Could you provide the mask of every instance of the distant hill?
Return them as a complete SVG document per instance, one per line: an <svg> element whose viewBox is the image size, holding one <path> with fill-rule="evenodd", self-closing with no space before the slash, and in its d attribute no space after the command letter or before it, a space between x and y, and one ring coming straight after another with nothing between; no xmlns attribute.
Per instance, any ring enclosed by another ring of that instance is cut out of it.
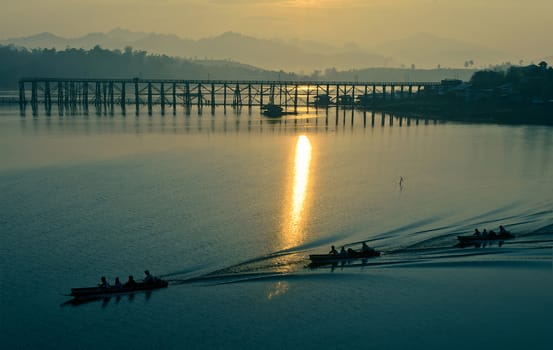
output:
<svg viewBox="0 0 553 350"><path fill-rule="evenodd" d="M503 63L509 61L517 64L520 58L504 52L456 40L438 37L425 33L418 33L406 38L368 47L362 47L354 43L344 43L340 44L294 39L262 39L233 32L227 32L220 35L196 40L178 37L177 35L136 32L117 28L105 33L91 33L77 38L64 38L48 33L42 33L27 37L14 38L0 41L0 45L12 45L29 48L55 48L59 50L67 47L90 49L97 45L104 48L121 50L129 46L135 49L154 53L193 59L231 60L267 69L310 73L315 70L323 70L331 67L339 70L360 69L372 67L405 67L410 68L412 64L419 68L454 67L460 68L465 66L465 62L470 62L469 68L486 67Z"/></svg>
<svg viewBox="0 0 553 350"><path fill-rule="evenodd" d="M466 61L472 61L474 67L481 67L499 64L508 61L516 62L517 60L513 55L500 51L456 40L437 37L426 33L418 33L400 40L390 41L373 48L376 51L392 57L403 64L408 65L414 64L421 67L436 67L441 64L441 67L463 67Z"/></svg>
<svg viewBox="0 0 553 350"><path fill-rule="evenodd" d="M20 78L27 77L83 78L132 78L136 77L157 79L242 80L277 80L290 81L305 80L322 81L326 80L335 81L437 81L444 79L457 79L468 80L474 71L470 69L413 69L391 68L370 68L351 70L337 70L333 68L314 72L309 75L303 75L274 70L266 70L251 65L225 60L197 59L193 60L156 54L149 54L145 51L133 50L129 48L122 50L109 50L96 46L90 50L70 48L61 50L51 49L27 49L0 45L0 89L15 89Z"/></svg>
<svg viewBox="0 0 553 350"><path fill-rule="evenodd" d="M119 50L108 50L97 46L90 50L78 49L67 49L59 51L54 49L37 49L30 51L26 49L18 49L12 46L0 46L0 89L8 90L16 88L18 80L24 77L83 78L96 78L127 79L137 77L147 79L191 79L206 80L210 79L233 80L297 80L298 76L292 73L266 70L243 64L221 60L198 60L194 61L162 55L148 55L145 51Z"/></svg>
<svg viewBox="0 0 553 350"><path fill-rule="evenodd" d="M331 67L338 69L349 69L371 67L397 66L397 62L385 56L368 52L354 45L347 45L341 48L326 44L312 41L291 41L260 39L232 32L227 32L218 36L196 40L181 38L175 35L150 33L134 32L122 29L115 29L105 33L93 33L77 38L63 38L47 33L38 34L33 36L9 39L0 41L0 45L12 45L29 48L55 48L59 50L68 47L90 49L97 45L110 49L123 49L128 46L139 50L179 57L237 61L266 69L290 71L309 73L316 69L320 70Z"/></svg>

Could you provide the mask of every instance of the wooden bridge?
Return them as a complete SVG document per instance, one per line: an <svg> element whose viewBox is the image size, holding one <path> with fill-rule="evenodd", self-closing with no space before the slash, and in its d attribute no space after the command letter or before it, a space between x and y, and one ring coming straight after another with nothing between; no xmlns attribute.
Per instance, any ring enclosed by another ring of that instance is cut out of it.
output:
<svg viewBox="0 0 553 350"><path fill-rule="evenodd" d="M238 81L216 80L170 80L148 79L71 79L49 78L24 78L19 81L19 103L22 115L25 115L26 106L30 104L34 116L39 114L39 105L43 105L47 116L52 114L52 105L57 105L57 111L61 116L65 113L89 113L90 107L98 114L112 114L117 105L125 115L128 106L134 105L135 114L139 115L141 107L146 107L149 115L153 113L153 106L159 106L162 115L171 109L174 116L177 112L177 106L189 111L194 106L200 109L204 107L229 106L235 108L261 106L271 103L279 105L286 109L314 106L318 108L326 108L330 106L353 106L357 104L370 105L371 101L416 98L428 87L440 85L440 82L347 82L325 81Z"/></svg>

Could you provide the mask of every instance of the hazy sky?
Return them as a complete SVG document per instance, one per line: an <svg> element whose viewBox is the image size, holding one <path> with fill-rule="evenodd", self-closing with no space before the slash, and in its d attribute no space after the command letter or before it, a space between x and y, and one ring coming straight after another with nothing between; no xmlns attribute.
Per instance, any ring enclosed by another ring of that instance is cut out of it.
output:
<svg viewBox="0 0 553 350"><path fill-rule="evenodd" d="M403 38L414 32L427 32L438 36L456 39L502 50L520 56L544 56L553 54L553 0L303 0L0 0L0 38L30 35L40 32L48 32L67 37L75 37L91 32L104 32L117 27L138 31L172 33L182 37L197 38L217 35L229 30L258 37L271 38L297 38L340 43L351 41L367 46L389 40Z"/></svg>

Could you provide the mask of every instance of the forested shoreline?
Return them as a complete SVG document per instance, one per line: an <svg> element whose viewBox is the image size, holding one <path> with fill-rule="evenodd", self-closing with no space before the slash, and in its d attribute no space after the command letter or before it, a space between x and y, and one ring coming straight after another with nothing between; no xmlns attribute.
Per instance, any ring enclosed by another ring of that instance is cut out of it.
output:
<svg viewBox="0 0 553 350"><path fill-rule="evenodd" d="M340 71L331 67L323 71L317 70L308 75L299 74L282 71L267 70L227 60L195 60L156 54L150 54L145 51L134 50L129 47L123 50L108 50L97 46L90 50L70 48L64 50L48 49L28 49L11 46L0 46L0 89L5 90L17 89L17 82L24 77L65 78L99 78L122 79L138 78L147 79L250 80L278 80L287 81L308 80L319 81L323 80L342 81L388 81L392 82L419 81L437 81L450 78L468 80L474 71L469 69L449 69L445 68L435 69L393 68L376 67L361 69Z"/></svg>

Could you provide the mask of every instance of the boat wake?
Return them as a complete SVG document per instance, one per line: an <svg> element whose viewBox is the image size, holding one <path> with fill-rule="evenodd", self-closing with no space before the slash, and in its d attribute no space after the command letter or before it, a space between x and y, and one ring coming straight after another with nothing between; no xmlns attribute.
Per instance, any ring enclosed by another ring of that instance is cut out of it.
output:
<svg viewBox="0 0 553 350"><path fill-rule="evenodd" d="M537 265L551 268L551 256L553 245L553 210L539 206L517 214L508 213L518 205L510 204L482 214L445 225L432 226L440 221L433 217L424 219L368 237L358 237L348 242L341 241L340 245L357 248L363 242L367 242L381 252L381 256L368 259L351 259L313 266L310 262L309 255L328 251L328 245L335 243L327 238L309 242L289 249L259 256L206 273L193 274L193 269L185 269L164 276L173 278L171 284L205 283L210 284L225 284L277 278L296 278L316 272L324 272L366 270L415 267L463 267L480 268L492 266L510 267L517 266ZM516 236L511 239L503 240L499 239L460 245L457 236L471 234L475 227L496 229L501 223ZM542 204L548 207L550 203Z"/></svg>

